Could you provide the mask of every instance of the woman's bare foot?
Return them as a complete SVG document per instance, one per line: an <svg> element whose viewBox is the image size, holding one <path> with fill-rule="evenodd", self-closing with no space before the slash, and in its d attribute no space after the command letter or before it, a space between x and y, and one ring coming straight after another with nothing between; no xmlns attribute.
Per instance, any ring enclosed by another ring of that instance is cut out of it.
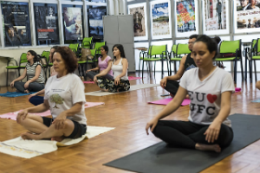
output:
<svg viewBox="0 0 260 173"><path fill-rule="evenodd" d="M29 93L29 91L28 90L24 90L25 93Z"/></svg>
<svg viewBox="0 0 260 173"><path fill-rule="evenodd" d="M24 139L33 140L34 139L35 140L39 140L40 139L39 135L34 134L30 133L28 133L28 132L23 134L20 136Z"/></svg>
<svg viewBox="0 0 260 173"><path fill-rule="evenodd" d="M101 89L101 91L106 92L108 92L108 89Z"/></svg>
<svg viewBox="0 0 260 173"><path fill-rule="evenodd" d="M53 137L52 136L51 141L55 141L60 142L65 138L63 137Z"/></svg>
<svg viewBox="0 0 260 173"><path fill-rule="evenodd" d="M201 144L197 143L195 146L195 149L203 151L210 151L221 152L221 149L219 145L217 144L208 145L206 144Z"/></svg>

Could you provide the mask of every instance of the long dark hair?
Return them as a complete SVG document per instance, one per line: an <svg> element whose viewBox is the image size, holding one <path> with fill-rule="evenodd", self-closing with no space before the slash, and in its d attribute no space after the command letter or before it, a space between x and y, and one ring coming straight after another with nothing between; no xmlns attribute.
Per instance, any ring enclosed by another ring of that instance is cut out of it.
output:
<svg viewBox="0 0 260 173"><path fill-rule="evenodd" d="M214 50L215 52L215 54L213 58L214 60L217 54L217 45L216 41L209 37L210 36L204 35L200 35L195 42L195 43L198 42L204 42L202 43L206 44L208 50L211 54Z"/></svg>
<svg viewBox="0 0 260 173"><path fill-rule="evenodd" d="M39 56L35 51L31 50L27 51L30 52L31 55L35 57L33 59L34 63L40 61L40 57Z"/></svg>
<svg viewBox="0 0 260 173"><path fill-rule="evenodd" d="M124 49L122 45L120 44L115 44L112 49L112 51L113 51L115 47L119 49L121 58L126 58L125 55ZM115 59L116 59L115 55L114 58Z"/></svg>

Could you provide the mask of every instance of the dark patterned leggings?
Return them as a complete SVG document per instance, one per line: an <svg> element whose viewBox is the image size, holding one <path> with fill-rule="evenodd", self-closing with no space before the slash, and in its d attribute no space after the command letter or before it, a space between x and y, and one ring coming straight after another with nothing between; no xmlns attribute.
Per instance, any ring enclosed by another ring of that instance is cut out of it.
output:
<svg viewBox="0 0 260 173"><path fill-rule="evenodd" d="M117 92L128 91L130 89L130 85L129 80L120 80L120 81L118 85L115 85L114 80L112 80L104 78L99 78L98 76L97 81L97 85L102 89L108 90L110 92Z"/></svg>

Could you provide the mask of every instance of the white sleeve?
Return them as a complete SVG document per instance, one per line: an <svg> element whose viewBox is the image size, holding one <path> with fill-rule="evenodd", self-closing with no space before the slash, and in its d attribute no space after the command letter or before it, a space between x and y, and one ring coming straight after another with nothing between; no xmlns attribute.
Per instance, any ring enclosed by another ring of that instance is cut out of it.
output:
<svg viewBox="0 0 260 173"><path fill-rule="evenodd" d="M45 90L44 96L44 100L45 100L49 99L47 97L46 91L47 93L49 86L50 88L50 84L52 81L53 77L52 77L48 78L48 79L46 83L44 88Z"/></svg>
<svg viewBox="0 0 260 173"><path fill-rule="evenodd" d="M235 91L235 89L233 79L231 75L232 74L226 73L225 74L222 81L221 88L221 93L228 91Z"/></svg>
<svg viewBox="0 0 260 173"><path fill-rule="evenodd" d="M181 77L179 85L183 88L187 90L187 85L188 75L190 71L193 71L191 70L187 71L186 71L182 77Z"/></svg>
<svg viewBox="0 0 260 173"><path fill-rule="evenodd" d="M75 75L74 78L73 82L70 84L72 84L71 86L71 90L70 88L71 92L72 96L71 95L72 99L72 103L74 104L80 102L84 102L85 104L86 100L85 97L84 88L85 88L83 83L78 76Z"/></svg>

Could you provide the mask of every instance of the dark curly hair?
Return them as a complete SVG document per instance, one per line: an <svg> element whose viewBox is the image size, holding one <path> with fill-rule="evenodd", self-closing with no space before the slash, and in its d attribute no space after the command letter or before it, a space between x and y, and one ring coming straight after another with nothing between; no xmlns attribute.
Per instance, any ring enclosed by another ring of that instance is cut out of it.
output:
<svg viewBox="0 0 260 173"><path fill-rule="evenodd" d="M31 50L27 51L33 56L35 57L33 59L34 63L40 61L40 57L39 56L35 51ZM28 60L28 62L29 62L29 61Z"/></svg>
<svg viewBox="0 0 260 173"><path fill-rule="evenodd" d="M72 73L77 69L78 65L77 57L76 56L74 52L68 47L63 46L61 47L57 47L54 52L53 55L56 53L59 53L64 61L65 63L66 68L68 72L68 73Z"/></svg>

